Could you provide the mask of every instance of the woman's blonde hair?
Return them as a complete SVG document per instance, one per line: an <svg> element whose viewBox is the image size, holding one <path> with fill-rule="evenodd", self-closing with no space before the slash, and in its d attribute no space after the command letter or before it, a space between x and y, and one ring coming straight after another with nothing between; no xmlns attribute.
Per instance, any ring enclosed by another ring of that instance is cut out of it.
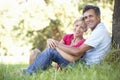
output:
<svg viewBox="0 0 120 80"><path fill-rule="evenodd" d="M74 24L79 21L82 21L85 25L84 29L85 33L87 30L87 26L84 20L84 17L79 17L74 21L73 25Z"/></svg>

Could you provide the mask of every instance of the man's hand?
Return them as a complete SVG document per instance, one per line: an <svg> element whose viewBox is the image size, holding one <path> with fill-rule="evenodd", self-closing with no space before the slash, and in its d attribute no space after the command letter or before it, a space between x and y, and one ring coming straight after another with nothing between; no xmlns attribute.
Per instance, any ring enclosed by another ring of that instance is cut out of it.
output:
<svg viewBox="0 0 120 80"><path fill-rule="evenodd" d="M47 42L47 47L53 48L57 48L56 47L59 42L53 39L48 39Z"/></svg>

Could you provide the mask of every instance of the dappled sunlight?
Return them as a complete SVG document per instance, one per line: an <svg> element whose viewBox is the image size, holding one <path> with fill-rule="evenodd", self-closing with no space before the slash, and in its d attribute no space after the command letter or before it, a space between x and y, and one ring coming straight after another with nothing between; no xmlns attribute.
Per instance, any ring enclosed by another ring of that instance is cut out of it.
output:
<svg viewBox="0 0 120 80"><path fill-rule="evenodd" d="M14 57L12 60L12 56L15 56L19 59L18 60L22 61L23 60L17 56L19 56L28 56L30 52L30 50L36 48L43 49L46 44L43 43L45 43L47 38L49 37L58 39L61 38L63 33L72 33L72 28L74 20L82 15L82 8L85 4L86 3L87 5L87 1L81 0L38 0L0 0L0 56L9 56L10 60L5 57L5 60L4 58L0 58L0 59L9 63L8 61L10 61L12 63L13 60L13 64L16 60L16 58ZM105 6L103 8L103 3L98 3L100 4L96 4L101 8L102 20L102 22L104 22L106 26L110 33L111 35L112 33L112 18L113 10L112 12L113 6L112 4L104 3ZM86 39L87 35L88 37L87 33L84 35ZM91 4L95 4L94 0ZM59 34L60 31L64 31L60 33ZM55 33L51 34L53 33L51 32L57 32ZM50 37L53 36L54 35L55 37ZM49 27L49 29L46 28ZM56 34L57 36L57 38L56 38Z"/></svg>
<svg viewBox="0 0 120 80"><path fill-rule="evenodd" d="M112 34L112 22L113 20L112 19L113 11L111 10L107 7L105 8L101 8L101 16L102 20L101 20L105 25L110 34L111 36Z"/></svg>

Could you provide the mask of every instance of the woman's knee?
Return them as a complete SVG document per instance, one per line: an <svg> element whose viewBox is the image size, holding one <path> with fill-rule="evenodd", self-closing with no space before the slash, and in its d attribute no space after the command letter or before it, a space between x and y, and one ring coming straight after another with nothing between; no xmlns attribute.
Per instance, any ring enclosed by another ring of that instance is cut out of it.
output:
<svg viewBox="0 0 120 80"><path fill-rule="evenodd" d="M29 60L29 64L33 64L32 63L35 59L41 52L39 49L35 49L31 51Z"/></svg>

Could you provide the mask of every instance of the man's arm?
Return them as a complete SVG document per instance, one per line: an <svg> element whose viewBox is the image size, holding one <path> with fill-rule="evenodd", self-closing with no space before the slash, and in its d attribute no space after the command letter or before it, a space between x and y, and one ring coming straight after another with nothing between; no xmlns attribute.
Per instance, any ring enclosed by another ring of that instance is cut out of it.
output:
<svg viewBox="0 0 120 80"><path fill-rule="evenodd" d="M71 59L69 60L73 59L71 60L76 60L83 56L83 54L87 51L92 48L91 46L84 44L79 47L80 48L75 48L70 46L64 45L64 44L57 41L53 39L51 39L53 44L54 44L54 47L52 48L56 48L61 55L64 56L65 55L66 57L68 53L70 57L66 59Z"/></svg>
<svg viewBox="0 0 120 80"><path fill-rule="evenodd" d="M85 52L92 48L91 46L84 44L79 47L80 48L76 48L69 46L63 45L65 44L58 43L57 45L57 49L58 48L63 51L67 54L73 55L73 56L81 58L79 57L82 57Z"/></svg>
<svg viewBox="0 0 120 80"><path fill-rule="evenodd" d="M56 49L63 58L71 62L74 62L76 59L76 57L72 55L66 53L58 48L56 48Z"/></svg>

